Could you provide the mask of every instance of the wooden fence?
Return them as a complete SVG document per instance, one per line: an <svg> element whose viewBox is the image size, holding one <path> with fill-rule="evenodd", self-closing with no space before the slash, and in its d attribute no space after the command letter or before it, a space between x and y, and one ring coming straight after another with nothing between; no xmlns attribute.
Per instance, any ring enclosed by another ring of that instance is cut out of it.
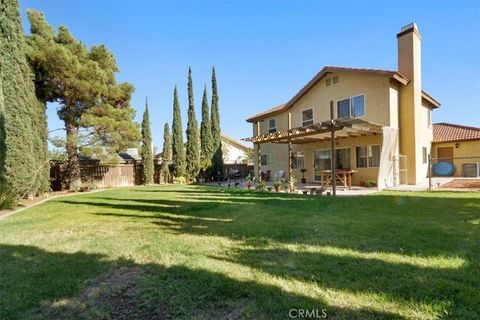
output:
<svg viewBox="0 0 480 320"><path fill-rule="evenodd" d="M142 181L143 166L139 163L117 164L101 164L97 161L82 161L80 166L82 183L92 183L98 188L116 187L127 186L140 185ZM54 191L60 191L66 189L66 162L52 161L50 167L51 189ZM163 183L160 172L160 164L155 164L154 181L156 183Z"/></svg>
<svg viewBox="0 0 480 320"><path fill-rule="evenodd" d="M143 164L136 162L125 164L101 164L97 161L92 161L81 161L80 167L82 183L94 184L98 188L129 186L138 185L142 184ZM66 190L66 163L59 161L52 161L50 167L51 189L54 191ZM238 178L242 179L248 176L253 170L253 166L244 164L224 164L224 178ZM164 183L163 178L161 176L161 168L160 164L155 164L154 177L154 183ZM235 171L235 176L232 175Z"/></svg>

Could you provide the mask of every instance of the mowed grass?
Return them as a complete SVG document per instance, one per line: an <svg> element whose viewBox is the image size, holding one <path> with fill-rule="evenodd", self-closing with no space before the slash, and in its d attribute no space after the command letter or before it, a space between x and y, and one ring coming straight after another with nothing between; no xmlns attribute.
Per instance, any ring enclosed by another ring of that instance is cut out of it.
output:
<svg viewBox="0 0 480 320"><path fill-rule="evenodd" d="M326 310L329 319L404 319L480 319L480 195L476 193L382 193L360 197L320 197L257 192L201 186L158 186L110 190L55 199L28 210L0 220L0 319L245 319L287 319L290 309Z"/></svg>

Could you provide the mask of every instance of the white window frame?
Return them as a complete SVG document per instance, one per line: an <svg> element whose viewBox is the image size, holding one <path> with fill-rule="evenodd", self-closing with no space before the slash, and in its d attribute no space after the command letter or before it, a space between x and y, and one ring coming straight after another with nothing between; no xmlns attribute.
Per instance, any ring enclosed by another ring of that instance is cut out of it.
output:
<svg viewBox="0 0 480 320"><path fill-rule="evenodd" d="M341 119L352 118L362 118L366 116L366 109L367 104L366 100L366 96L365 92L360 94L340 99L336 100L336 104L337 118ZM363 95L364 105L364 114L361 116L351 116L354 112L354 108L353 99L359 97ZM338 107L338 102L349 99L349 116L340 117Z"/></svg>
<svg viewBox="0 0 480 320"><path fill-rule="evenodd" d="M268 133L272 133L277 132L277 120L276 118L272 118L268 120ZM275 123L275 126L274 127L270 127L270 123L273 119Z"/></svg>
<svg viewBox="0 0 480 320"><path fill-rule="evenodd" d="M299 169L297 170L304 169L305 167L305 152L303 151L296 151L298 152L294 152L295 156L294 155L295 162L291 164L293 164L294 169ZM302 154L301 158L303 163L303 165L301 166L298 165L298 161L300 157L299 158L299 154Z"/></svg>
<svg viewBox="0 0 480 320"><path fill-rule="evenodd" d="M370 145L361 145L355 146L355 154L356 158L355 165L356 163L356 168L378 168L380 167L381 151L381 145L377 144L372 144ZM367 157L366 155L367 161L367 165L366 167L362 166L363 167L358 166L358 153L357 148L363 148L361 147L366 147L367 149ZM375 146L378 146L379 148L379 165L377 166L372 166L370 163L370 158L372 154L371 148Z"/></svg>
<svg viewBox="0 0 480 320"><path fill-rule="evenodd" d="M314 108L307 108L302 110L301 111L301 118L302 122L301 126L304 127L310 125L314 123ZM304 113L305 111L309 111L310 109L312 112L312 119L308 120L304 120ZM307 121L312 121L312 123L307 125L303 124Z"/></svg>

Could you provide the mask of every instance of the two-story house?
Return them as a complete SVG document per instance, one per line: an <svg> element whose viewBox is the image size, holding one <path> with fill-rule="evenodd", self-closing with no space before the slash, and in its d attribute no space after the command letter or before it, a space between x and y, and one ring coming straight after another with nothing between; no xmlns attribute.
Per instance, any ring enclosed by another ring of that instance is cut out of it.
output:
<svg viewBox="0 0 480 320"><path fill-rule="evenodd" d="M333 119L337 120L334 143L335 147L336 168L349 169L355 172L352 177L354 185L371 179L378 182L380 188L402 184L416 184L427 178L428 162L432 141L432 110L440 106L439 102L423 91L421 84L421 36L415 22L402 28L397 35L398 43L398 70L394 71L326 66L316 75L288 102L255 115L246 120L253 125L253 137L248 139L255 144L255 173L268 170L273 173L282 170L286 173L286 179L290 173L298 179L302 176L299 169L306 168L305 176L308 182L319 182L322 171L329 170L331 165L331 134L328 128L328 120Z"/></svg>

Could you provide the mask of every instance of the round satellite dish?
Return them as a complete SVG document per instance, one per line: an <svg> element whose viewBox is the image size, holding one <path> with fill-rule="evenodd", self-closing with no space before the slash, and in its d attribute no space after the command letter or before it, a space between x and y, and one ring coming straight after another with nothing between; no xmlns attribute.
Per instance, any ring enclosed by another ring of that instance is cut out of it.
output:
<svg viewBox="0 0 480 320"><path fill-rule="evenodd" d="M435 163L433 166L433 173L438 176L452 176L455 172L455 167L452 163L444 161L440 161L442 162Z"/></svg>

